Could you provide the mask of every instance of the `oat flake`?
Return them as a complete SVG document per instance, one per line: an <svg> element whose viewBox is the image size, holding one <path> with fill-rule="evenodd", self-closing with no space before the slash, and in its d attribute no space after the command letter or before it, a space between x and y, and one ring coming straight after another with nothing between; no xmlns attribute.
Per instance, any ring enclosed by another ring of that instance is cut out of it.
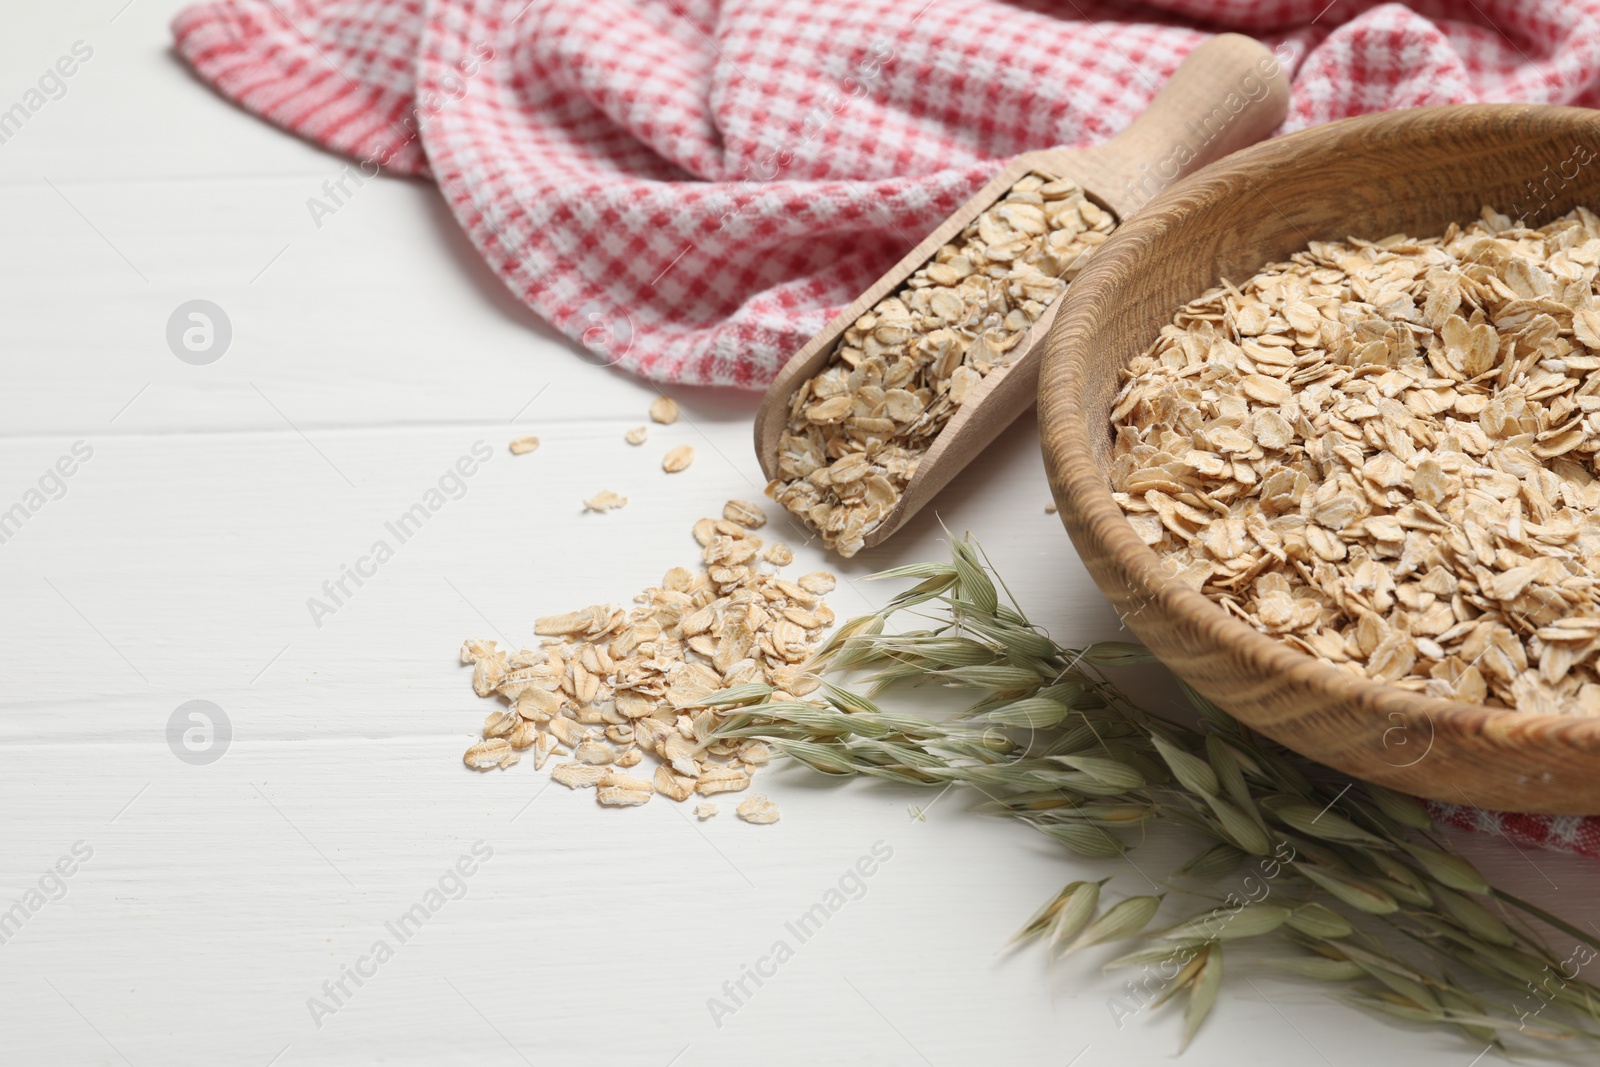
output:
<svg viewBox="0 0 1600 1067"><path fill-rule="evenodd" d="M1129 521L1174 575L1255 628L1355 675L1430 695L1539 713L1600 715L1600 486L1594 466L1600 447L1600 217L1582 207L1538 229L1523 228L1486 207L1479 221L1436 237L1316 243L1239 284L1213 288L1180 310L1149 350L1131 362L1113 409L1112 488Z"/></svg>

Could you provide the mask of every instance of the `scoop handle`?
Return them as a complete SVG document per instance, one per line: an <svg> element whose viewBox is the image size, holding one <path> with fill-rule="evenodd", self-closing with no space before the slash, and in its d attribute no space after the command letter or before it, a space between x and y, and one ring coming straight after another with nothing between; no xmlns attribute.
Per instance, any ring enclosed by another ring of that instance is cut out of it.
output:
<svg viewBox="0 0 1600 1067"><path fill-rule="evenodd" d="M1192 50L1144 110L1128 127L1107 142L1081 152L1091 158L1081 177L1083 185L1125 219L1156 194L1202 166L1264 138L1282 123L1290 99L1289 74L1277 56L1262 43L1243 35L1227 33L1207 39Z"/></svg>

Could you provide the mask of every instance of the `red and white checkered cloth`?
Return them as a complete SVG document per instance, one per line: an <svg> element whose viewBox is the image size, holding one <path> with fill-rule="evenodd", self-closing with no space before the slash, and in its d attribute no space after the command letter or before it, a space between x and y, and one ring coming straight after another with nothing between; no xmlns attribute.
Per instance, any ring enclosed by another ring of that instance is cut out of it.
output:
<svg viewBox="0 0 1600 1067"><path fill-rule="evenodd" d="M1409 6L1360 0L1158 0L1133 9L1107 0L926 0L423 0L220 0L185 9L173 23L178 51L220 92L279 125L375 168L433 177L478 250L520 300L601 358L658 381L762 388L791 353L986 179L1002 159L1024 150L1102 140L1129 123L1194 44L1221 28L1253 34L1279 50L1295 73L1288 129L1381 109L1484 100L1596 104L1600 70L1600 1L1430 0ZM307 209L320 221L338 207L338 189Z"/></svg>
<svg viewBox="0 0 1600 1067"><path fill-rule="evenodd" d="M1440 802L1428 802L1428 806L1437 823L1461 829L1499 835L1518 845L1527 845L1600 858L1600 817L1560 816L1499 812Z"/></svg>
<svg viewBox="0 0 1600 1067"><path fill-rule="evenodd" d="M1253 34L1275 48L1294 74L1288 130L1371 111L1476 100L1600 104L1600 0L1419 0L1409 6L1365 0L1149 0L1135 9L1107 0L926 0L462 0L218 0L185 9L173 23L178 51L220 92L280 126L353 158L352 168L432 177L479 252L519 299L603 360L659 381L763 388L790 354L1016 152L1102 140L1128 124L1193 46L1222 28ZM1438 805L1446 822L1600 857L1600 820L1495 814ZM307 206L318 225L354 187L349 180Z"/></svg>

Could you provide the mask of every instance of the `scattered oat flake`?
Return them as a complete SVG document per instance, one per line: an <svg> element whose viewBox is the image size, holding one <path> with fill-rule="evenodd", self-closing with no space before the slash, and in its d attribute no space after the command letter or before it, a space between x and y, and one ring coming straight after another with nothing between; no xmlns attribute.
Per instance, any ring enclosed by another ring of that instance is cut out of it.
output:
<svg viewBox="0 0 1600 1067"><path fill-rule="evenodd" d="M687 445L680 445L667 452L663 458L662 463L663 470L669 473L676 473L685 470L693 463L695 456L694 448Z"/></svg>
<svg viewBox="0 0 1600 1067"><path fill-rule="evenodd" d="M694 792L695 781L693 777L676 774L666 765L657 765L653 780L656 791L674 800L680 801L687 800Z"/></svg>
<svg viewBox="0 0 1600 1067"><path fill-rule="evenodd" d="M622 508L628 503L627 498L609 490L603 490L585 502L585 509L601 513Z"/></svg>
<svg viewBox="0 0 1600 1067"><path fill-rule="evenodd" d="M535 621L535 634L543 636L552 636L573 633L583 633L593 625L593 607L562 615L541 617Z"/></svg>
<svg viewBox="0 0 1600 1067"><path fill-rule="evenodd" d="M741 791L749 787L750 779L748 774L727 766L703 767L696 783L696 790L703 795L712 795L717 793Z"/></svg>
<svg viewBox="0 0 1600 1067"><path fill-rule="evenodd" d="M574 719L565 715L558 715L550 720L549 729L558 742L576 749L590 740L590 732Z"/></svg>
<svg viewBox="0 0 1600 1067"><path fill-rule="evenodd" d="M597 790L597 802L603 806L622 807L640 806L648 802L653 794L648 790L630 790L615 786L600 785Z"/></svg>
<svg viewBox="0 0 1600 1067"><path fill-rule="evenodd" d="M577 762L566 762L556 766L552 771L551 776L557 782L573 789L597 786L607 773L605 768Z"/></svg>
<svg viewBox="0 0 1600 1067"><path fill-rule="evenodd" d="M778 806L763 794L757 793L751 795L737 806L736 813L741 820L756 824L771 824L779 821L780 816Z"/></svg>
<svg viewBox="0 0 1600 1067"><path fill-rule="evenodd" d="M527 436L510 441L509 449L512 454L519 455L534 452L540 445L540 439L535 436Z"/></svg>
<svg viewBox="0 0 1600 1067"><path fill-rule="evenodd" d="M465 753L463 759L466 765L476 770L486 770L503 765L503 761L509 756L514 754L510 742L502 738L491 738L473 745Z"/></svg>
<svg viewBox="0 0 1600 1067"><path fill-rule="evenodd" d="M805 592L822 595L832 591L836 585L836 576L823 570L802 576L797 583Z"/></svg>
<svg viewBox="0 0 1600 1067"><path fill-rule="evenodd" d="M487 639L469 639L460 647L461 662L471 666L475 692L504 701L483 719L483 738L463 756L468 766L483 770L511 765L527 750L536 769L549 767L552 778L572 789L595 788L597 801L606 806L636 807L658 794L675 801L748 789L754 771L774 757L770 746L756 740L717 736L719 724L744 711L736 706L705 706L704 697L718 690L753 682L772 686L779 700L800 699L819 688L820 679L803 669L835 620L821 594L833 586L832 576L821 572L796 583L765 569L772 553L755 532L758 517L745 510L724 508L724 517L698 520L693 527L701 565L672 567L627 610L603 603L535 619L536 647L508 651Z"/></svg>
<svg viewBox="0 0 1600 1067"><path fill-rule="evenodd" d="M770 762L772 755L770 747L762 741L753 739L745 741L738 746L735 753L740 760L749 766L760 766Z"/></svg>
<svg viewBox="0 0 1600 1067"><path fill-rule="evenodd" d="M694 814L698 820L703 821L712 817L718 813L719 809L717 804L709 802L701 802L694 808Z"/></svg>
<svg viewBox="0 0 1600 1067"><path fill-rule="evenodd" d="M1046 514L1056 514L1058 509L1056 504L1054 502L1046 503L1044 510Z"/></svg>
<svg viewBox="0 0 1600 1067"><path fill-rule="evenodd" d="M755 529L764 525L767 520L766 512L758 505L744 500L730 500L724 505L723 514L724 519L747 529Z"/></svg>
<svg viewBox="0 0 1600 1067"><path fill-rule="evenodd" d="M652 420L659 424L671 424L677 421L679 417L679 405L673 400L664 396L660 396L650 404L649 413Z"/></svg>
<svg viewBox="0 0 1600 1067"><path fill-rule="evenodd" d="M637 446L645 443L648 437L648 426L641 425L628 430L625 435L625 439L628 444Z"/></svg>
<svg viewBox="0 0 1600 1067"><path fill-rule="evenodd" d="M597 795L598 804L608 806L638 806L648 802L654 792L650 782L629 775L613 767L609 769L599 783Z"/></svg>
<svg viewBox="0 0 1600 1067"><path fill-rule="evenodd" d="M614 763L618 755L612 746L602 741L585 741L577 746L573 753L574 760L581 763L596 765L602 765Z"/></svg>

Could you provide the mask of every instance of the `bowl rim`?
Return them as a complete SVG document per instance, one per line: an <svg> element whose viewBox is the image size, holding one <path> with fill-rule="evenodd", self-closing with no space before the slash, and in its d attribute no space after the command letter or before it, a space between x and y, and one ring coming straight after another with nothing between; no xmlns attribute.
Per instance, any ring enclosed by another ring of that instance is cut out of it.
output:
<svg viewBox="0 0 1600 1067"><path fill-rule="evenodd" d="M1467 140L1471 132L1531 121L1558 131L1582 124L1590 134L1600 136L1600 110L1552 105L1515 104L1460 104L1381 112L1323 123L1247 147L1163 190L1118 228L1078 274L1047 337L1039 384L1040 438L1045 464L1062 521L1076 542L1080 535L1149 592L1149 606L1170 616L1203 621L1213 644L1227 648L1256 675L1282 674L1286 665L1304 684L1355 706L1379 707L1428 720L1430 749L1442 737L1478 738L1501 733L1514 722L1519 730L1540 729L1567 747L1600 751L1600 717L1526 712L1435 697L1352 675L1232 616L1206 596L1163 573L1157 553L1142 541L1113 498L1103 465L1097 460L1083 403L1092 340L1098 337L1098 309L1107 296L1127 284L1120 278L1160 251L1164 239L1215 203L1242 190L1252 172L1313 167L1318 156L1337 150L1337 144L1376 133L1394 134L1448 112L1458 135ZM1315 154L1302 151L1308 141L1318 142Z"/></svg>

